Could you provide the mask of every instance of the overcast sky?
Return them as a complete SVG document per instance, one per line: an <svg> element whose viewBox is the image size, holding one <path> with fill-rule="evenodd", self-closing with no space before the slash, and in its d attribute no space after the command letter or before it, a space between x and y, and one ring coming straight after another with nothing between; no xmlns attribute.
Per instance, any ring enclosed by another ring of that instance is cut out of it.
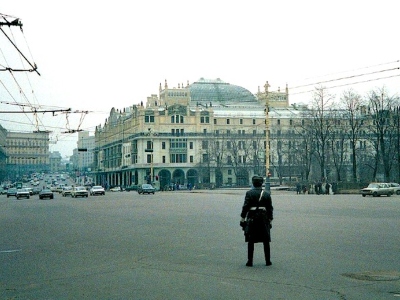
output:
<svg viewBox="0 0 400 300"><path fill-rule="evenodd" d="M51 151L60 151L64 157L70 156L76 145L77 135L63 133L69 130L82 129L93 132L96 125L103 124L112 107L120 109L144 101L152 94L157 94L159 85L167 80L170 87L177 87L178 83L192 83L202 77L210 79L219 78L226 82L243 87L254 93L268 81L273 91L289 85L290 103L303 102L310 98L313 85L301 88L295 87L332 80L327 86L348 85L331 89L330 92L339 96L344 89L352 88L362 94L371 89L386 87L392 95L400 92L400 43L398 36L400 4L396 1L320 1L315 0L293 1L230 1L206 0L200 1L158 0L136 1L95 1L9 0L2 4L0 13L20 18L23 24L23 34L16 28L1 27L16 42L18 46L30 61L36 63L40 76L33 72L13 76L8 72L0 72L0 111L21 110L20 107L3 102L15 102L45 108L70 108L74 111L89 111L82 120L82 114L41 114L36 118L31 114L0 114L0 124L11 130L51 130ZM0 31L0 65L7 66L14 62L15 51ZM368 73L374 74L339 80L335 80ZM376 80L383 77L391 78Z"/></svg>

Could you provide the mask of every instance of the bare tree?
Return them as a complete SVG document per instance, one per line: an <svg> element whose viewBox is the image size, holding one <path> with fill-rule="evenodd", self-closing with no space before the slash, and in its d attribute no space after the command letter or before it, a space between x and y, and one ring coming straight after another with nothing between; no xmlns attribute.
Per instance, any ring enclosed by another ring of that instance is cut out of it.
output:
<svg viewBox="0 0 400 300"><path fill-rule="evenodd" d="M301 114L302 117L298 119L294 122L294 128L296 139L296 153L298 164L300 167L300 172L302 176L302 180L309 181L312 163L312 158L314 154L314 146L315 144L314 139L314 135L312 131L312 120L307 110L306 112Z"/></svg>
<svg viewBox="0 0 400 300"><path fill-rule="evenodd" d="M392 96L389 96L384 88L369 92L367 96L369 106L369 110L372 120L370 127L371 131L375 138L376 150L377 150L376 159L377 167L381 161L382 163L384 180L386 181L390 180L390 172L396 157L395 147L397 146L396 134L396 124L393 117L395 108L398 103L398 99Z"/></svg>
<svg viewBox="0 0 400 300"><path fill-rule="evenodd" d="M332 121L332 117L328 114L333 104L334 96L326 92L325 88L320 87L316 88L312 102L312 107L310 111L313 122L313 126L312 130L315 140L316 145L315 148L315 154L318 160L320 169L320 173L321 177L326 177L327 158L329 149L328 145L331 138L331 132L334 125Z"/></svg>
<svg viewBox="0 0 400 300"><path fill-rule="evenodd" d="M346 137L345 133L343 129L343 124L345 121L342 115L342 111L332 111L332 115L334 118L335 128L331 130L330 145L331 160L333 161L333 165L335 169L336 179L337 182L343 181L341 177L345 166L348 162L346 158L347 158L348 154L348 150L346 144Z"/></svg>
<svg viewBox="0 0 400 300"><path fill-rule="evenodd" d="M358 177L357 174L357 163L358 159L357 152L357 145L361 138L362 134L362 129L364 124L365 114L365 104L363 101L361 96L353 90L349 88L349 90L344 91L341 97L341 102L344 106L344 119L347 120L345 127L345 131L347 136L347 140L349 140L351 149L352 177L354 182L356 182Z"/></svg>

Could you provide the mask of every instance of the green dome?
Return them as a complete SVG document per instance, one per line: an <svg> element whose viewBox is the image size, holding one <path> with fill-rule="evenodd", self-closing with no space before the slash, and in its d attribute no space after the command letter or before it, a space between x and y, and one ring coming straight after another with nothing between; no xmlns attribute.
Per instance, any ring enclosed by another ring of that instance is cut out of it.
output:
<svg viewBox="0 0 400 300"><path fill-rule="evenodd" d="M191 97L191 102L200 103L207 103L211 102L216 103L227 104L249 102L253 103L257 101L256 97L249 91L245 88L227 83L218 78L214 80L201 78L189 86Z"/></svg>

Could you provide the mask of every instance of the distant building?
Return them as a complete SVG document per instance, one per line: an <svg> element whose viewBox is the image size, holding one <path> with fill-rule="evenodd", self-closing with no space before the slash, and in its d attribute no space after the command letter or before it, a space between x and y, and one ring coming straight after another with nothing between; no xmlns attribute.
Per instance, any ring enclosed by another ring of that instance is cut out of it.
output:
<svg viewBox="0 0 400 300"><path fill-rule="evenodd" d="M50 169L49 144L49 131L17 132L8 131L6 139L6 152L7 176L11 180L19 179L24 175L35 172L48 172Z"/></svg>
<svg viewBox="0 0 400 300"><path fill-rule="evenodd" d="M63 166L61 162L62 160L61 154L57 151L55 151L50 153L50 171L53 173L58 173L62 171L64 171L65 168Z"/></svg>
<svg viewBox="0 0 400 300"><path fill-rule="evenodd" d="M94 159L95 137L88 134L90 133L86 131L78 132L77 148L73 149L73 154L70 159L71 164L76 178L76 182L83 185L91 181L89 174L92 171Z"/></svg>
<svg viewBox="0 0 400 300"><path fill-rule="evenodd" d="M4 181L6 177L7 173L6 162L7 164L7 153L6 148L7 140L7 130L5 129L0 125L0 182Z"/></svg>
<svg viewBox="0 0 400 300"><path fill-rule="evenodd" d="M138 184L146 182L154 182L158 188L165 188L171 184L199 186L206 187L229 185L250 186L253 174L265 174L266 164L265 136L266 137L265 113L266 93L260 91L256 96L245 88L227 83L219 79L211 80L202 78L192 84L178 84L178 87L169 87L167 83L159 88L159 95L151 95L145 104L135 105L120 110L113 108L104 125L96 127L95 167L93 171L96 183L110 186ZM288 89L282 92L270 93L270 106L287 109L288 105Z"/></svg>

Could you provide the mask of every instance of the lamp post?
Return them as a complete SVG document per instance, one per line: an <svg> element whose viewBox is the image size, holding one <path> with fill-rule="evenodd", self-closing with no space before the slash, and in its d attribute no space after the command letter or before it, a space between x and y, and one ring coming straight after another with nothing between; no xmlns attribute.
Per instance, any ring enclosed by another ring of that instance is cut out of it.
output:
<svg viewBox="0 0 400 300"><path fill-rule="evenodd" d="M266 158L265 157L266 171L266 175L265 190L269 193L271 192L270 185L270 175L271 175L269 170L270 166L269 155L270 155L269 150L269 96L268 89L270 86L267 81L264 87L265 87L266 102L265 107L265 126L266 132L265 136L266 140L265 152Z"/></svg>

